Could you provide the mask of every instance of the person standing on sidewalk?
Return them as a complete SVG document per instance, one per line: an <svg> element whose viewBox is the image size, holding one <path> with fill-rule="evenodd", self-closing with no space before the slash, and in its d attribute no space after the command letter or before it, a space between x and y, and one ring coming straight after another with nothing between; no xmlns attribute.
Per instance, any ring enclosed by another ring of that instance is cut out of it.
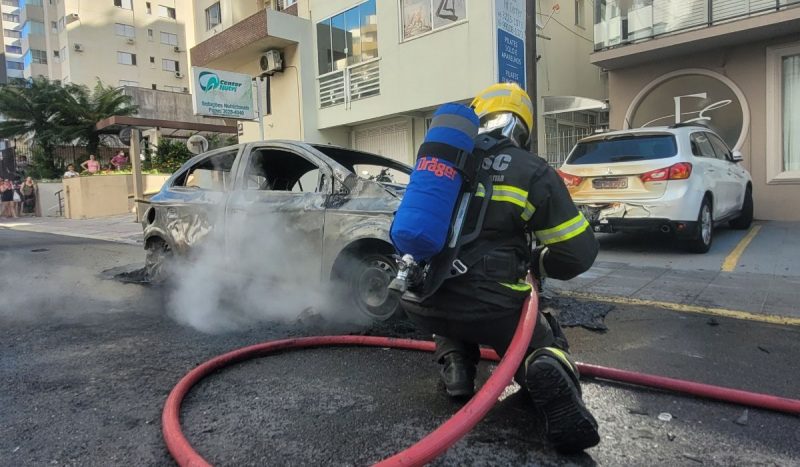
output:
<svg viewBox="0 0 800 467"><path fill-rule="evenodd" d="M22 200L22 216L30 216L35 215L36 209L37 187L32 178L27 176L20 189Z"/></svg>
<svg viewBox="0 0 800 467"><path fill-rule="evenodd" d="M8 217L17 218L16 208L14 200L14 193L15 191L12 182L9 180L4 180L0 189L0 202L2 206L2 217Z"/></svg>

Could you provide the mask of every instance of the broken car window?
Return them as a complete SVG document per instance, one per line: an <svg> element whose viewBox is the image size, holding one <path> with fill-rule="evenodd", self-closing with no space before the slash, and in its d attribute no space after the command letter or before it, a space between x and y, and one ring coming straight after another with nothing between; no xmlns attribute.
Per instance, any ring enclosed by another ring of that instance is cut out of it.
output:
<svg viewBox="0 0 800 467"><path fill-rule="evenodd" d="M188 170L185 174L177 179L174 186L180 186L220 192L227 191L231 188L232 178L230 172L236 157L237 150L225 152L211 156L202 160Z"/></svg>
<svg viewBox="0 0 800 467"><path fill-rule="evenodd" d="M288 151L273 149L258 149L253 151L245 174L246 189L252 190L301 192L311 193L319 191L321 183L319 168L313 163L299 155Z"/></svg>

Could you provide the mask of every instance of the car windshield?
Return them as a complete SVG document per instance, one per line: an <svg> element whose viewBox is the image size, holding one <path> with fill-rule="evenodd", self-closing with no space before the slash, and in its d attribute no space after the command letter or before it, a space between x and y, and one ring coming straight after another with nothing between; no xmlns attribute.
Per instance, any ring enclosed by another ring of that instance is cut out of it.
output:
<svg viewBox="0 0 800 467"><path fill-rule="evenodd" d="M361 178L392 185L407 185L412 168L395 160L372 154L331 146L319 145L312 146Z"/></svg>
<svg viewBox="0 0 800 467"><path fill-rule="evenodd" d="M566 161L567 164L603 164L660 159L672 157L677 154L677 146L674 136L665 134L666 135L640 135L610 136L603 139L595 139L578 143Z"/></svg>

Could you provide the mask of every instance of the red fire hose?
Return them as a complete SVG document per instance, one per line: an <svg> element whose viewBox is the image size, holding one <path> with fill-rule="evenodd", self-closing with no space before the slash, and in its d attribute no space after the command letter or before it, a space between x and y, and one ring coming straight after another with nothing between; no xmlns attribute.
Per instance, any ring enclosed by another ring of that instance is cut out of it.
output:
<svg viewBox="0 0 800 467"><path fill-rule="evenodd" d="M173 389L167 399L162 415L162 430L165 442L172 456L180 466L210 466L208 462L194 450L182 432L180 424L180 410L182 401L191 388L203 378L220 369L245 360L256 358L283 350L329 346L368 346L433 352L435 348L433 342L370 336L321 336L273 341L238 349L203 363L185 375ZM487 349L481 351L482 358L500 362L497 368L474 397L443 425L409 448L376 464L383 467L394 466L419 466L431 461L455 443L477 424L496 402L519 366L534 330L538 312L538 302L535 293L526 303L524 312L505 358L501 360L494 351ZM793 414L800 414L800 400L790 399L669 378L579 363L581 375L672 391L695 396Z"/></svg>

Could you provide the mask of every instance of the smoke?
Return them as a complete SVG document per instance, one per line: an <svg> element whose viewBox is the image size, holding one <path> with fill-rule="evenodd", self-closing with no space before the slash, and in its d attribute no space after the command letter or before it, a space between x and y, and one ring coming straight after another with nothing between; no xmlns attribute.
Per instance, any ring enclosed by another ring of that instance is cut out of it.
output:
<svg viewBox="0 0 800 467"><path fill-rule="evenodd" d="M316 219L314 214L299 209L295 215L288 210L276 213L262 212L239 213L220 222L220 213L215 213L217 221L212 223L215 227L195 245L189 257L175 261L169 271L171 291L168 302L169 313L179 322L206 333L215 333L239 330L262 323L293 323L299 321L335 326L368 323L367 319L349 306L344 291L338 289L335 283L319 279L329 277L329 271L321 270L322 218Z"/></svg>

